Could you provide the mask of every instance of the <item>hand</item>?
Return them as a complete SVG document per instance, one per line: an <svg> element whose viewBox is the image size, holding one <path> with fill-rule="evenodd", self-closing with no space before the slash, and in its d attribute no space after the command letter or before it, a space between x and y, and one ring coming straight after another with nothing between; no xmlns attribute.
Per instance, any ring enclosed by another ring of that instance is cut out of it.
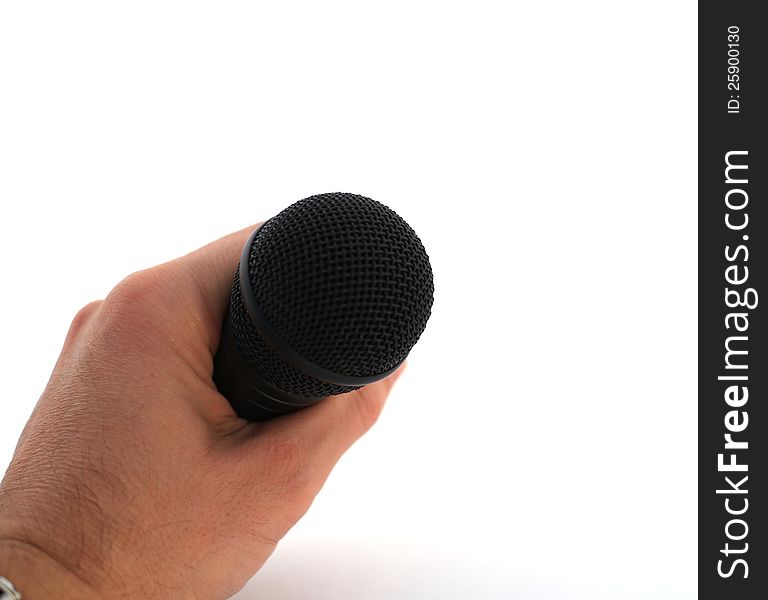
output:
<svg viewBox="0 0 768 600"><path fill-rule="evenodd" d="M251 228L228 236L180 259L128 276L104 300L89 304L75 317L49 382L24 431L0 489L0 574L12 580L27 600L54 598L100 599L119 598L208 599L229 597L242 587L270 555L278 541L306 511L338 459L376 420L397 375L352 393L331 397L308 409L261 424L240 420L212 383L212 357L217 348L234 270Z"/></svg>

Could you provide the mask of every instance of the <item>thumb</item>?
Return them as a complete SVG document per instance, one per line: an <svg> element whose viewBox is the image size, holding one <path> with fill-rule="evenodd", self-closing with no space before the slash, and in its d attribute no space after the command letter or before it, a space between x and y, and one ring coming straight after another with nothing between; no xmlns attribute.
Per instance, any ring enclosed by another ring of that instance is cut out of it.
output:
<svg viewBox="0 0 768 600"><path fill-rule="evenodd" d="M259 424L247 433L243 449L246 457L254 455L253 447L280 439L281 445L302 448L298 454L311 476L311 484L316 493L338 460L358 439L372 427L377 420L394 385L405 369L404 365L384 379L349 393L327 397L311 407Z"/></svg>

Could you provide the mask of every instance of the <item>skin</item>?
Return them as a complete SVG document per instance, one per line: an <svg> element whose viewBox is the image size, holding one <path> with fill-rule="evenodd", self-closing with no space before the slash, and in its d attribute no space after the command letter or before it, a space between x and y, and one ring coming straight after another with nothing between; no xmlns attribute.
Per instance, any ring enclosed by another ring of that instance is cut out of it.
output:
<svg viewBox="0 0 768 600"><path fill-rule="evenodd" d="M24 430L0 489L0 573L13 581L26 600L163 598L168 600L226 598L237 592L267 560L277 543L308 508L338 459L376 420L398 374L352 393L330 397L311 408L264 423L249 423L237 417L212 382L212 362L228 300L234 267L252 226L173 261L128 276L105 299L87 305L76 315L48 384Z"/></svg>

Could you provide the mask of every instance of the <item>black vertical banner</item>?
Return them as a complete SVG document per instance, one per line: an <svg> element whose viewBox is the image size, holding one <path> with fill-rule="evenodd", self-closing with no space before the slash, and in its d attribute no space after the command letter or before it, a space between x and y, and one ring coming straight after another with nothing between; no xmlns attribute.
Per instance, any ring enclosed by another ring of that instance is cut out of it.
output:
<svg viewBox="0 0 768 600"><path fill-rule="evenodd" d="M765 115L768 105L765 80L768 76L768 31L759 2L720 1L699 4L699 218L698 223L699 273L699 597L735 600L768 599L768 495L765 490L768 479L768 271L768 133Z"/></svg>

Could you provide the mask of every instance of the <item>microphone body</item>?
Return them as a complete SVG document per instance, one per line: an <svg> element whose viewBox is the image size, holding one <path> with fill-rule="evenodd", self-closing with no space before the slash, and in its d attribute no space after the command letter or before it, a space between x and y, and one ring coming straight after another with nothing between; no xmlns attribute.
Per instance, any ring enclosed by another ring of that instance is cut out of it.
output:
<svg viewBox="0 0 768 600"><path fill-rule="evenodd" d="M239 416L251 421L263 421L310 406L328 396L345 393L387 377L400 366L423 331L431 311L434 286L428 256L416 234L396 213L371 199L351 194L336 193L314 196L295 203L255 230L245 245L236 270L227 314L224 320L219 348L214 358L214 382Z"/></svg>

